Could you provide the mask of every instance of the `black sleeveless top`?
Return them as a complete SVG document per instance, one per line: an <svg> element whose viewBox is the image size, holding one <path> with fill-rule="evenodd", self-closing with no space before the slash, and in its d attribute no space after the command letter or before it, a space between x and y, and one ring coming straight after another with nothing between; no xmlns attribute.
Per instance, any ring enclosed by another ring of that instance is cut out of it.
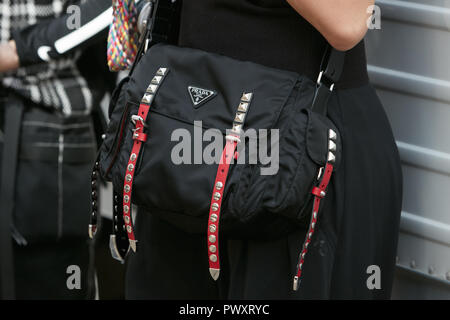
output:
<svg viewBox="0 0 450 320"><path fill-rule="evenodd" d="M271 67L293 71L306 75L315 81L318 75L322 57L326 47L326 41L320 33L283 0L184 0L182 9L179 45L217 53L241 60L251 61ZM364 41L360 43L348 52L342 77L337 86L341 88L357 87L368 83Z"/></svg>

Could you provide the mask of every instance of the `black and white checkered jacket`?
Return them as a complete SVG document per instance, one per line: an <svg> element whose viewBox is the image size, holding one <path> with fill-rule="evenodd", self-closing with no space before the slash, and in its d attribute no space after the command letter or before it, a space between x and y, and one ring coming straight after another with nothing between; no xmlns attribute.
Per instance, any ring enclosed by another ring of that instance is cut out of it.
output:
<svg viewBox="0 0 450 320"><path fill-rule="evenodd" d="M4 42L11 39L15 39L21 67L17 70L6 74L0 74L0 81L1 85L36 103L56 109L66 116L90 113L93 103L92 92L85 78L80 71L77 65L77 60L80 55L80 50L98 35L107 28L112 18L111 0L87 0L81 1L59 0L0 0L0 41Z"/></svg>

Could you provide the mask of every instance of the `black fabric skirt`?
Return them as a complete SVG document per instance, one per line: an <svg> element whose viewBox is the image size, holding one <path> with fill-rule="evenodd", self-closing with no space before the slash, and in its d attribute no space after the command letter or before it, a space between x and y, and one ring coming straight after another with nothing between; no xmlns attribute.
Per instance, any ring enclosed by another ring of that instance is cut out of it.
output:
<svg viewBox="0 0 450 320"><path fill-rule="evenodd" d="M343 162L339 170L332 178L328 193L319 216L319 222L306 258L300 288L296 293L292 289L292 282L305 231L301 229L278 240L265 241L220 239L222 268L219 280L214 282L209 275L205 235L188 234L144 211L139 211L136 221L136 232L139 243L138 252L130 254L127 262L126 295L127 299L389 299L394 273L397 242L402 199L402 176L399 156L388 120L374 89L369 84L357 88L337 90L329 102L329 117L335 122L343 137ZM379 266L381 286L374 288L367 284L372 282L373 266Z"/></svg>
<svg viewBox="0 0 450 320"><path fill-rule="evenodd" d="M93 296L92 277L88 278L90 272L87 228L90 212L90 175L96 151L95 137L91 117L81 116L66 118L52 111L13 94L10 93L0 101L0 130L4 128L2 111L14 104L22 106L24 110L18 143L17 168L15 173L14 202L14 209L11 215L13 244L12 257L7 257L13 262L14 274L9 276L15 280L16 299L85 299ZM80 268L80 288L68 288L67 280L70 275L66 272L69 266L76 266ZM0 138L0 165L4 161L3 148L9 138L6 134Z"/></svg>

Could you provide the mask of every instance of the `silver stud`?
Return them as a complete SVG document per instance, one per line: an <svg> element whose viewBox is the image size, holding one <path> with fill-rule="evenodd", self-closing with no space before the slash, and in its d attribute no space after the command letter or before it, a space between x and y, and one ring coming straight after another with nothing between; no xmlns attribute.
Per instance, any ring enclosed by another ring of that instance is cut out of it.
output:
<svg viewBox="0 0 450 320"><path fill-rule="evenodd" d="M124 202L127 203L128 203L130 199L128 195L125 195L124 198Z"/></svg>
<svg viewBox="0 0 450 320"><path fill-rule="evenodd" d="M336 140L337 136L336 132L334 130L330 129L329 132L329 139L334 140Z"/></svg>
<svg viewBox="0 0 450 320"><path fill-rule="evenodd" d="M241 112L245 112L243 113L247 112L249 104L245 102L241 102L238 107L238 111Z"/></svg>
<svg viewBox="0 0 450 320"><path fill-rule="evenodd" d="M219 181L220 182L217 182L215 186L217 190L221 190L223 186L223 183Z"/></svg>
<svg viewBox="0 0 450 320"><path fill-rule="evenodd" d="M154 77L151 82L152 84L156 84L156 85L160 84L161 80L162 80L162 76L158 76L158 75Z"/></svg>
<svg viewBox="0 0 450 320"><path fill-rule="evenodd" d="M129 206L125 205L124 206L123 208L125 213L128 213L129 211Z"/></svg>
<svg viewBox="0 0 450 320"><path fill-rule="evenodd" d="M305 257L305 253L302 253L302 259L306 258Z"/></svg>
<svg viewBox="0 0 450 320"><path fill-rule="evenodd" d="M150 84L147 89L146 92L152 94L156 93L157 87L158 89L157 85Z"/></svg>
<svg viewBox="0 0 450 320"><path fill-rule="evenodd" d="M315 224L317 223L313 222L311 224L311 228L314 229L315 228Z"/></svg>
<svg viewBox="0 0 450 320"><path fill-rule="evenodd" d="M127 232L130 233L132 232L132 229L130 225L128 225L127 228Z"/></svg>
<svg viewBox="0 0 450 320"><path fill-rule="evenodd" d="M133 164L129 164L128 167L128 171L133 171L134 167L134 165Z"/></svg>
<svg viewBox="0 0 450 320"><path fill-rule="evenodd" d="M327 161L331 163L334 163L336 159L335 155L333 154L335 153L330 152L328 153L328 157Z"/></svg>
<svg viewBox="0 0 450 320"><path fill-rule="evenodd" d="M216 246L214 245L210 245L209 247L209 251L213 253L217 252L216 251Z"/></svg>
<svg viewBox="0 0 450 320"><path fill-rule="evenodd" d="M311 238L313 234L314 233L310 232L308 234L308 238L311 239Z"/></svg>
<svg viewBox="0 0 450 320"><path fill-rule="evenodd" d="M137 157L138 156L134 153L132 153L130 157L131 162L132 161L135 161Z"/></svg>
<svg viewBox="0 0 450 320"><path fill-rule="evenodd" d="M167 68L159 68L156 74L159 76L164 76L166 74L167 70Z"/></svg>
<svg viewBox="0 0 450 320"><path fill-rule="evenodd" d="M127 182L131 182L132 178L131 174L127 174L126 176L126 180Z"/></svg>
<svg viewBox="0 0 450 320"><path fill-rule="evenodd" d="M130 223L130 219L129 216L125 215L124 218L125 223L128 224Z"/></svg>
<svg viewBox="0 0 450 320"><path fill-rule="evenodd" d="M321 191L320 194L320 196L325 197L326 195L325 191Z"/></svg>
<svg viewBox="0 0 450 320"><path fill-rule="evenodd" d="M213 195L213 199L217 201L220 200L221 196L222 195L218 192L215 192Z"/></svg>
<svg viewBox="0 0 450 320"><path fill-rule="evenodd" d="M154 95L149 93L145 93L142 100L144 103L149 104L152 102Z"/></svg>
<svg viewBox="0 0 450 320"><path fill-rule="evenodd" d="M315 210L313 213L313 219L317 219L317 213Z"/></svg>
<svg viewBox="0 0 450 320"><path fill-rule="evenodd" d="M245 118L245 113L238 113L240 112L236 113L235 119L234 121L236 122L243 123Z"/></svg>
<svg viewBox="0 0 450 320"><path fill-rule="evenodd" d="M208 239L209 239L209 242L214 243L216 242L216 236L214 235L210 235Z"/></svg>
<svg viewBox="0 0 450 320"><path fill-rule="evenodd" d="M308 247L309 243L310 242L305 242L305 246L304 244L305 249Z"/></svg>
<svg viewBox="0 0 450 320"><path fill-rule="evenodd" d="M124 187L124 191L127 193L130 192L130 186L129 185L125 185Z"/></svg>
<svg viewBox="0 0 450 320"><path fill-rule="evenodd" d="M216 222L218 218L219 217L215 214L212 214L210 218L211 222Z"/></svg>
<svg viewBox="0 0 450 320"><path fill-rule="evenodd" d="M335 152L336 150L336 143L331 140L329 141L329 145L328 147L329 151Z"/></svg>
<svg viewBox="0 0 450 320"><path fill-rule="evenodd" d="M211 224L209 227L209 231L213 233L216 231L216 226Z"/></svg>
<svg viewBox="0 0 450 320"><path fill-rule="evenodd" d="M214 254L213 253L210 257L210 259L212 262L216 262L217 260L217 256Z"/></svg>
<svg viewBox="0 0 450 320"><path fill-rule="evenodd" d="M212 210L214 211L218 211L219 207L220 206L216 203L213 203L211 207Z"/></svg>
<svg viewBox="0 0 450 320"><path fill-rule="evenodd" d="M241 101L246 102L250 102L252 98L253 94L251 93L244 93L241 98Z"/></svg>
<svg viewBox="0 0 450 320"><path fill-rule="evenodd" d="M233 126L232 131L238 134L240 134L242 129L242 125L240 124L233 124Z"/></svg>

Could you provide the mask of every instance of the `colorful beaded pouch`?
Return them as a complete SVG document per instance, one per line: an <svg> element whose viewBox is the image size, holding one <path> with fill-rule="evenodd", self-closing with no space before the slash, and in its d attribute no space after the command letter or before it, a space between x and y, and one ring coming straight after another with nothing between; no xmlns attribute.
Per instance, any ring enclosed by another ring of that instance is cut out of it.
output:
<svg viewBox="0 0 450 320"><path fill-rule="evenodd" d="M107 56L109 69L112 71L118 71L128 69L134 62L138 49L137 12L136 6L134 0L113 0L113 21L110 27L108 38L108 43Z"/></svg>

